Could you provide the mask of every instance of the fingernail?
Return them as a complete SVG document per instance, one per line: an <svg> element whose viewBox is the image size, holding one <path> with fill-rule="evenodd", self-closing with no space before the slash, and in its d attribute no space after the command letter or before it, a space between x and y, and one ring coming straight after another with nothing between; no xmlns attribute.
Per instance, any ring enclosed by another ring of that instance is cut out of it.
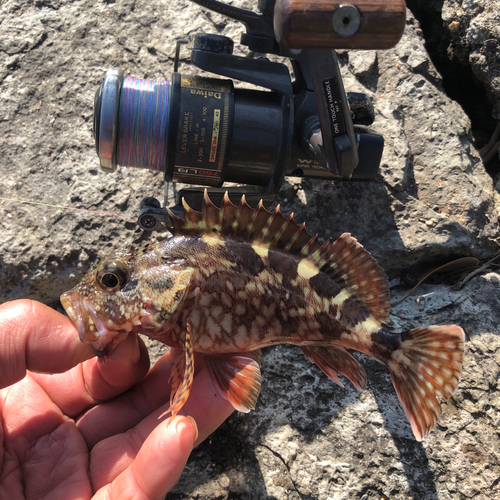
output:
<svg viewBox="0 0 500 500"><path fill-rule="evenodd" d="M195 436L193 442L197 441L198 435L198 428L195 420L190 416L186 416L184 417L188 419L191 421L195 431ZM186 424L184 420L183 419L176 423L176 430L179 435L186 426Z"/></svg>
<svg viewBox="0 0 500 500"><path fill-rule="evenodd" d="M189 416L186 417L191 421L194 427L195 431L195 437L193 441L195 442L197 439L199 435L199 433L198 429L197 424L193 417Z"/></svg>

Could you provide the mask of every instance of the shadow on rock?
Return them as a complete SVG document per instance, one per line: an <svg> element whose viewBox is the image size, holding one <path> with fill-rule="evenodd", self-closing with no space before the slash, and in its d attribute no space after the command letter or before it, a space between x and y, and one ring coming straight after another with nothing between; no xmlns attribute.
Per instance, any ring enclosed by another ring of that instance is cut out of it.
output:
<svg viewBox="0 0 500 500"><path fill-rule="evenodd" d="M206 441L194 450L179 483L166 497L166 500L183 500L189 498L197 498L233 500L255 500L262 499L279 500L274 497L267 495L265 483L254 448L248 440L248 428L243 415L235 413ZM200 472L200 464L206 464L204 469Z"/></svg>

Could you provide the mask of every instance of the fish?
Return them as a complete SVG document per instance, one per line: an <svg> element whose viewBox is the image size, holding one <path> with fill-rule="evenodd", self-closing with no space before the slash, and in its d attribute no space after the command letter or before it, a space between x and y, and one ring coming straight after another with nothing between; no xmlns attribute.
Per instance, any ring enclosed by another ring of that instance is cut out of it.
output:
<svg viewBox="0 0 500 500"><path fill-rule="evenodd" d="M233 205L226 191L220 208L213 204L205 191L201 212L195 211L182 199L183 218L169 211L171 223L166 227L173 235L162 242L129 247L112 252L86 274L78 285L61 295L61 303L77 329L80 339L88 344L97 356L107 355L131 332L140 333L182 351L171 373L170 407L164 414L176 415L188 399L194 376L194 353L201 353L219 395L242 413L254 409L261 389L261 357L263 348L283 343L295 345L334 382L342 386L339 374L344 375L360 392L366 388L367 376L360 363L347 349L358 351L373 357L387 366L396 392L416 439L420 442L435 425L441 412L441 401L449 399L458 385L464 354L464 330L456 325L418 327L395 335L383 329L390 315L390 291L386 276L370 253L349 232L323 243L290 217L283 216L278 205L274 211L268 211L261 201L254 210L242 196L239 205Z"/></svg>

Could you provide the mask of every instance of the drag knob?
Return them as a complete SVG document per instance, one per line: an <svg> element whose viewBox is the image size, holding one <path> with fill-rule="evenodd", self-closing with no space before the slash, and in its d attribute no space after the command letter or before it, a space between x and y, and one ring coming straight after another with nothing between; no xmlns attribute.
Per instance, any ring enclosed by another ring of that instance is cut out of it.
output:
<svg viewBox="0 0 500 500"><path fill-rule="evenodd" d="M225 54L232 54L233 50L233 41L229 38L225 36L210 34L201 33L195 35L192 41L192 49Z"/></svg>

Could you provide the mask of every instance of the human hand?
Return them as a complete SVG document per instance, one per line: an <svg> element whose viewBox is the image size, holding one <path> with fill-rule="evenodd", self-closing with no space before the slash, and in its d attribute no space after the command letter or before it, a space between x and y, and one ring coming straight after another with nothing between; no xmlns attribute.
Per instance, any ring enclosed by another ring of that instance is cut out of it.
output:
<svg viewBox="0 0 500 500"><path fill-rule="evenodd" d="M94 358L87 346L79 341L77 332L69 319L41 303L25 300L20 300L0 305L0 498L65 500L72 499L140 500L161 499L177 483L192 449L214 431L233 411L232 405L219 397L202 362L198 364L190 397L181 412L191 417L177 415L174 419L158 420L158 416L168 408L170 391L169 376L175 354L171 352L163 356L149 371L149 359L146 347L136 335L129 335L108 358Z"/></svg>

